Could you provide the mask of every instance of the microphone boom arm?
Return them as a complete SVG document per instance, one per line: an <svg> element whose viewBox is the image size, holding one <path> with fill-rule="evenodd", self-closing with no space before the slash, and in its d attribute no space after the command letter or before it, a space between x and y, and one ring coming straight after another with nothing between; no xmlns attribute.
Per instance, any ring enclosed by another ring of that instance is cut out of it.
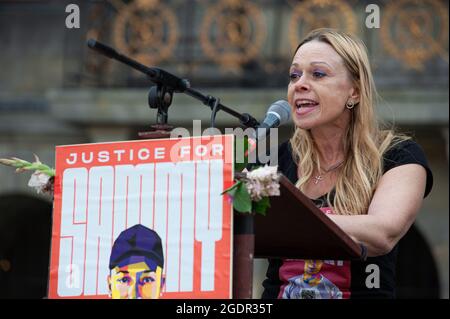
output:
<svg viewBox="0 0 450 319"><path fill-rule="evenodd" d="M180 78L162 69L154 67L148 67L118 52L114 49L100 42L90 38L87 42L88 47L109 58L114 59L127 65L138 71L147 75L149 79L160 87L166 87L168 92L184 93L200 101L205 105L209 107L215 112L221 110L239 119L240 123L247 128L258 128L259 122L248 113L240 113L220 103L218 99L210 95L205 95L198 91L191 88L188 80Z"/></svg>

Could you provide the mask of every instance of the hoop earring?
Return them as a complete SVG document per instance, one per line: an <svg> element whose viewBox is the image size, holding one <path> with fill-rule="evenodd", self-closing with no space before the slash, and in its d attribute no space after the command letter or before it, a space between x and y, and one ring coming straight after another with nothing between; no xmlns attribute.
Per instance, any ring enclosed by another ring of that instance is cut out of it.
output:
<svg viewBox="0 0 450 319"><path fill-rule="evenodd" d="M353 109L355 105L353 101L349 101L348 103L347 101L346 108L349 109Z"/></svg>

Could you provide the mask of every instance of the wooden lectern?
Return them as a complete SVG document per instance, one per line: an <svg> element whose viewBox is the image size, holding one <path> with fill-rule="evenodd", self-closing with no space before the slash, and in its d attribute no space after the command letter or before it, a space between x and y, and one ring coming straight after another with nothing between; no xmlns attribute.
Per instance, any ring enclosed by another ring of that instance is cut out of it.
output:
<svg viewBox="0 0 450 319"><path fill-rule="evenodd" d="M360 246L355 242L318 208L282 174L280 181L280 196L270 197L270 207L267 212L266 216L249 214L234 213L233 295L234 299L245 299L252 298L253 258L281 258L339 260L350 260L361 259L363 254Z"/></svg>

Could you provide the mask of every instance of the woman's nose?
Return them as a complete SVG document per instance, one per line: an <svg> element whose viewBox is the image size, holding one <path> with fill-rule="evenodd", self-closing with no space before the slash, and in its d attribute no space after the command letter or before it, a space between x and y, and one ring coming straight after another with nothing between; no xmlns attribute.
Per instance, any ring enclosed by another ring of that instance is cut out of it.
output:
<svg viewBox="0 0 450 319"><path fill-rule="evenodd" d="M309 81L305 75L304 75L300 77L294 85L295 85L295 90L298 91L309 91L310 89Z"/></svg>

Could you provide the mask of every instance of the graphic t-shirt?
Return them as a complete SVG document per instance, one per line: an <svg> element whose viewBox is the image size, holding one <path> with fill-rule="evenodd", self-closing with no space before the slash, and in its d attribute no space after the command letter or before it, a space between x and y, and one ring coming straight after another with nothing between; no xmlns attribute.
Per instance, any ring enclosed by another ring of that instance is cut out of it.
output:
<svg viewBox="0 0 450 319"><path fill-rule="evenodd" d="M397 245L387 254L382 256L370 257L363 261L281 259L270 259L266 277L263 283L264 289L262 298L305 299L395 298L395 267L397 252ZM433 182L433 177L422 148L411 139L400 143L388 150L383 157L383 169L384 173L393 168L398 166L412 163L421 165L425 168L427 175L424 197L428 195L431 190ZM279 169L294 185L297 181L297 166L293 159L291 146L289 142L284 142L279 149ZM367 275L366 268L370 264L378 265L380 277L380 288L369 288L366 284ZM319 198L313 200L314 204L326 214L334 214L327 203L327 193Z"/></svg>

